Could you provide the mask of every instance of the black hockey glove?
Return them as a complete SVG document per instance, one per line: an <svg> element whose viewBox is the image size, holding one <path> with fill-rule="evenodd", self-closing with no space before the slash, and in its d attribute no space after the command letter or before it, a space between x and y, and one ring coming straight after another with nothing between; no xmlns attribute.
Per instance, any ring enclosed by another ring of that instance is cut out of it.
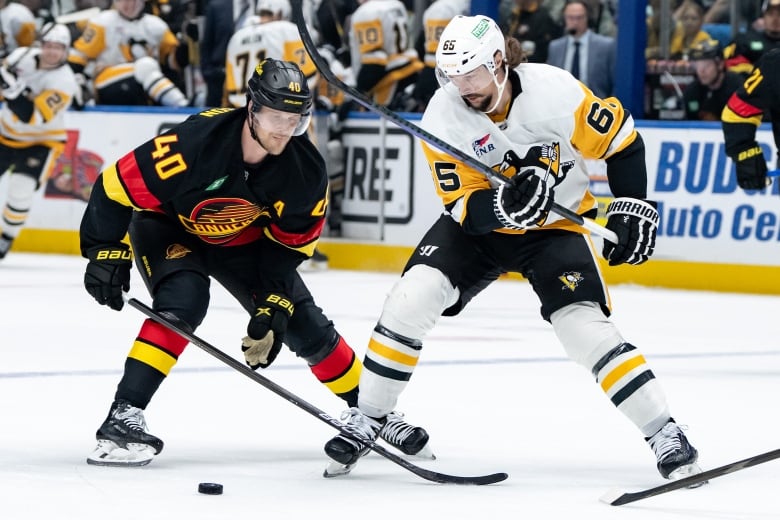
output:
<svg viewBox="0 0 780 520"><path fill-rule="evenodd" d="M88 250L87 255L89 261L87 265L84 277L84 284L88 293L93 296L98 303L106 305L115 310L122 310L124 303L122 296L123 291L129 291L130 285L130 272L132 261L132 255L127 246L98 246Z"/></svg>
<svg viewBox="0 0 780 520"><path fill-rule="evenodd" d="M242 349L247 364L254 370L258 368L267 368L276 358L281 348L288 322L293 315L294 307L289 299L279 294L268 293L261 299L255 300L256 310L247 327L247 336L242 339Z"/></svg>
<svg viewBox="0 0 780 520"><path fill-rule="evenodd" d="M626 263L637 265L644 263L653 254L656 238L656 233L659 221L659 216L656 208L657 204L653 201L623 197L614 199L608 206L606 214L607 218L606 228L611 230L617 234L618 240L617 244L604 240L602 255L608 261L610 266Z"/></svg>
<svg viewBox="0 0 780 520"><path fill-rule="evenodd" d="M761 148L758 144L753 143L750 148L739 152L735 160L736 172L738 185L743 189L762 189L766 187L767 173L767 165Z"/></svg>
<svg viewBox="0 0 780 520"><path fill-rule="evenodd" d="M493 207L497 219L504 227L512 229L527 229L534 226L541 226L546 219L553 204L554 192L553 187L535 173L533 169L528 169L512 177L507 183L503 184L495 191Z"/></svg>

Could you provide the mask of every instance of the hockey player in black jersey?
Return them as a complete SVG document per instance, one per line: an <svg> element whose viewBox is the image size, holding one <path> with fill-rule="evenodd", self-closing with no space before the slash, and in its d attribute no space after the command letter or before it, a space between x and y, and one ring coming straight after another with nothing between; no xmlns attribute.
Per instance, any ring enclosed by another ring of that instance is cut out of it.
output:
<svg viewBox="0 0 780 520"><path fill-rule="evenodd" d="M780 147L780 49L774 49L761 57L746 81L730 98L722 113L721 118L727 155L734 160L738 185L744 189L764 189L767 185L767 162L762 149L756 141L756 133L763 120L765 114L769 114L772 121L773 135L776 147ZM776 165L780 167L780 154Z"/></svg>
<svg viewBox="0 0 780 520"><path fill-rule="evenodd" d="M293 63L270 59L260 62L249 81L246 108L206 110L134 149L103 171L94 186L80 229L81 254L89 260L84 279L86 289L98 302L119 311L124 306L123 292L129 289L132 256L153 299L153 308L188 331L197 329L208 309L210 277L225 287L251 316L241 347L248 365L254 369L269 367L285 342L298 357L305 359L316 378L351 406L355 405L361 362L315 302L295 268L313 253L323 226L327 200L327 178L323 158L305 135L312 114L312 98L302 71ZM143 411L188 344L185 339L154 321L147 318L131 348L107 418L97 431L98 446L86 461L98 465L145 465L163 449L163 441L147 431ZM407 424L395 413L385 424L383 438L397 448L412 452L407 439L410 431L428 438L423 429ZM132 249L122 240L128 232Z"/></svg>
<svg viewBox="0 0 780 520"><path fill-rule="evenodd" d="M696 463L698 454L671 415L664 391L639 349L627 340L610 320L611 302L592 241L583 228L550 211L553 201L581 215L595 217L597 202L589 190L589 176L582 159L605 159L609 184L615 198L607 208L607 228L615 232L618 242L604 242L601 255L612 265L645 263L654 252L658 215L653 201L648 201L644 145L631 116L615 98L601 99L565 70L540 63L526 63L518 40L505 38L495 21L483 16L455 16L442 32L436 53L437 75L441 86L428 103L420 127L505 177L502 184L447 152L423 142L422 147L445 211L420 240L399 279L389 293L366 350L357 407L349 410L349 437L341 433L327 442L324 449L333 462L326 471L340 474L349 471L373 441L413 374L424 348L424 339L442 316L456 316L475 296L505 272L522 273L539 299L541 317L550 324L568 356L590 372L607 397L649 442L662 477L673 479L701 471ZM498 413L519 413L513 409Z"/></svg>

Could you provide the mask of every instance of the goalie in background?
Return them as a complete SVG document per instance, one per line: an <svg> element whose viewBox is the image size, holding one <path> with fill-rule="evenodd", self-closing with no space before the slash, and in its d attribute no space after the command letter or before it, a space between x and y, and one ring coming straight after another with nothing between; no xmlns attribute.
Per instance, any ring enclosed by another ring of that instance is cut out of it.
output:
<svg viewBox="0 0 780 520"><path fill-rule="evenodd" d="M49 25L43 27L40 47L19 47L7 57L0 68L0 93L3 99L3 104L0 110L0 177L9 174L5 205L3 211L0 238L0 259L5 257L25 223L32 205L35 192L45 183L54 167L57 157L64 149L67 138L65 123L65 112L80 95L80 90L73 73L66 63L70 42L70 33L64 25Z"/></svg>
<svg viewBox="0 0 780 520"><path fill-rule="evenodd" d="M519 41L504 37L495 21L483 16L456 16L444 29L436 53L437 73L441 86L429 103L420 123L423 129L502 175L505 181L501 184L437 148L421 144L445 211L422 238L386 301L366 350L360 381L358 407L350 409L348 426L361 440L339 435L327 442L324 450L333 461L326 471L338 475L348 471L367 450L366 444L375 438L380 424L410 380L423 350L423 341L441 316L456 316L468 302L503 273L516 272L528 279L541 303L541 317L549 322L568 356L590 372L617 409L636 426L655 454L660 475L672 479L699 472L696 451L672 417L662 387L637 347L624 338L609 318L611 303L592 242L584 229L550 211L553 201L584 216L595 217L598 202L590 192L584 159L606 159L608 181L615 198L607 209L607 227L618 235L618 244L605 242L602 253L611 265L644 263L653 254L659 217L653 201L648 200L644 146L631 117L616 98L600 99L565 70L544 64L526 63ZM507 410L495 410L492 417L499 417Z"/></svg>
<svg viewBox="0 0 780 520"><path fill-rule="evenodd" d="M124 304L123 291L129 290L132 255L136 260L139 273L153 298L153 308L185 330L194 332L208 312L211 278L224 287L250 315L241 346L246 362L253 369L269 367L279 353L283 342L308 365L315 377L350 406L356 405L360 361L316 303L295 267L313 253L323 227L326 207L327 176L321 155L305 135L312 113L312 97L302 71L292 62L268 59L258 65L249 81L246 108L213 108L189 117L185 122L137 147L103 170L93 188L80 228L81 252L89 260L84 277L85 288L99 303L120 311ZM143 412L184 351L187 339L147 318L131 348L108 415L95 434L99 444L86 461L94 465L137 466L149 463L163 449L163 441L148 432ZM398 449L406 447L394 428L413 429L397 415L381 436ZM122 240L128 232L133 251Z"/></svg>

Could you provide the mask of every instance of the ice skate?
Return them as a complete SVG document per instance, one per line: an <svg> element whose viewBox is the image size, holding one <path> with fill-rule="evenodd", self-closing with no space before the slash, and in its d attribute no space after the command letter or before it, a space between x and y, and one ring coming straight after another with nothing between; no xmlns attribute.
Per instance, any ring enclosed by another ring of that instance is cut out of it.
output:
<svg viewBox="0 0 780 520"><path fill-rule="evenodd" d="M324 472L324 477L333 477L348 474L361 457L369 450L368 443L375 441L382 426L380 422L365 415L357 408L353 407L343 413L341 419L346 421L345 428L355 439L340 434L329 440L325 446L325 452L332 460Z"/></svg>
<svg viewBox="0 0 780 520"><path fill-rule="evenodd" d="M3 259L7 254L10 249L13 242L14 238L7 235L4 233L0 235L0 259Z"/></svg>
<svg viewBox="0 0 780 520"><path fill-rule="evenodd" d="M379 437L393 447L405 454L423 459L432 460L436 458L429 446L429 436L425 430L421 427L412 425L406 422L402 413L398 412L391 412L387 416L379 432Z"/></svg>
<svg viewBox="0 0 780 520"><path fill-rule="evenodd" d="M163 448L163 441L148 433L142 409L133 406L126 401L119 400L114 402L108 416L96 433L98 444L94 451L87 457L87 463L92 465L111 466L142 466L148 464Z"/></svg>
<svg viewBox="0 0 780 520"><path fill-rule="evenodd" d="M674 480L703 472L696 463L698 456L698 452L689 442L682 429L671 419L667 424L651 437L646 439L656 455L658 470L665 479ZM707 482L703 482L690 487L699 487Z"/></svg>

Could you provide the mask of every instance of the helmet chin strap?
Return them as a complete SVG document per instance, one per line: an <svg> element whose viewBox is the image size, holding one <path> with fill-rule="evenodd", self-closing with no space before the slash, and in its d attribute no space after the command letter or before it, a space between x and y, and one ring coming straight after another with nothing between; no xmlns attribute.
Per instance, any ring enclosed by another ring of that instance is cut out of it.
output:
<svg viewBox="0 0 780 520"><path fill-rule="evenodd" d="M255 117L253 111L249 110L250 121L248 126L249 126L250 135L254 141L258 143L264 150L267 150L256 133L254 127L256 123Z"/></svg>
<svg viewBox="0 0 780 520"><path fill-rule="evenodd" d="M494 74L492 79L494 84L497 88L498 92L496 100L492 107L486 111L482 113L489 114L498 108L505 88L506 83L508 79L508 68L506 64L503 64L505 76L500 85L496 78Z"/></svg>

